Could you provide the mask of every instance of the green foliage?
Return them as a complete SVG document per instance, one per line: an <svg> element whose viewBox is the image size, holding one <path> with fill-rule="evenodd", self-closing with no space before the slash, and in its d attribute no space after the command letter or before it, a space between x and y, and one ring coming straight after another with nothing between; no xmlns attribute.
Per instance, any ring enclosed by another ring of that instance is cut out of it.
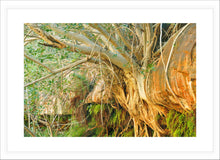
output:
<svg viewBox="0 0 220 160"><path fill-rule="evenodd" d="M102 105L98 104L91 104L87 106L87 110L90 118L91 118L89 122L88 123L88 127L91 128L96 127L94 130L89 133L87 133L88 135L97 137L98 136L110 137L121 136L127 137L130 136L134 136L132 127L123 132L122 131L127 125L129 118L123 110L122 108L118 109L115 109L110 106L111 105L105 104ZM101 121L101 110L102 110L104 126L106 126L103 128ZM119 135L120 132L122 132L123 133Z"/></svg>
<svg viewBox="0 0 220 160"><path fill-rule="evenodd" d="M193 111L181 113L174 111L176 110L171 110L168 114L166 119L167 125L167 127L170 131L170 136L175 137L195 137L196 135L196 117L194 112Z"/></svg>
<svg viewBox="0 0 220 160"><path fill-rule="evenodd" d="M78 122L75 122L76 124L72 126L71 126L69 130L66 134L67 137L79 137L83 136L86 130L87 130L86 127L82 126L79 124L76 123Z"/></svg>
<svg viewBox="0 0 220 160"><path fill-rule="evenodd" d="M88 109L90 115L94 114L95 116L99 113L101 109L101 105L99 104L90 104L87 109Z"/></svg>
<svg viewBox="0 0 220 160"><path fill-rule="evenodd" d="M131 129L128 131L123 133L122 136L123 137L134 137L134 133L133 129Z"/></svg>
<svg viewBox="0 0 220 160"><path fill-rule="evenodd" d="M115 54L114 53L113 57L117 57L119 55Z"/></svg>
<svg viewBox="0 0 220 160"><path fill-rule="evenodd" d="M149 73L151 71L155 71L155 67L153 63L152 63L148 64L148 65L145 69L141 69L140 72L143 76L144 74L144 78L146 78L146 73Z"/></svg>

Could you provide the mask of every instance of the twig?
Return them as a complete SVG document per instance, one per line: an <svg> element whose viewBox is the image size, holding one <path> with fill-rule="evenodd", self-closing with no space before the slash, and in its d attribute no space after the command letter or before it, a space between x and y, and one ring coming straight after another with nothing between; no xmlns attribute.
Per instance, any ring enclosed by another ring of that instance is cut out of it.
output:
<svg viewBox="0 0 220 160"><path fill-rule="evenodd" d="M37 60L36 60L29 56L25 54L24 55L25 57L30 60L40 65L41 66L42 66L48 70L49 72L53 73L53 70L52 70L48 67Z"/></svg>
<svg viewBox="0 0 220 160"><path fill-rule="evenodd" d="M117 33L125 45L126 46L127 46L129 50L131 50L131 46L127 40L125 39L121 33L122 31L120 29L118 24L113 24L114 27L115 25L116 31Z"/></svg>
<svg viewBox="0 0 220 160"><path fill-rule="evenodd" d="M123 132L127 131L127 130L132 119L130 117L130 119L127 124L126 128L119 133L118 136L122 135Z"/></svg>
<svg viewBox="0 0 220 160"><path fill-rule="evenodd" d="M48 78L54 75L55 75L55 73L51 73L53 74L50 74L46 76L32 82L25 85L23 86L26 87L27 87L38 82Z"/></svg>
<svg viewBox="0 0 220 160"><path fill-rule="evenodd" d="M25 41L24 46L25 46L31 42L37 40L41 39L39 38L30 38L26 40Z"/></svg>
<svg viewBox="0 0 220 160"><path fill-rule="evenodd" d="M86 63L84 62L88 61L88 57L87 57L83 59L75 62L72 64L67 66L60 69L58 69L54 71L52 71L52 73L46 76L32 82L25 85L23 86L26 87L27 87L38 82L48 78L60 72L64 71L68 69L76 66L82 63Z"/></svg>
<svg viewBox="0 0 220 160"><path fill-rule="evenodd" d="M24 129L33 137L37 137L29 128L24 125Z"/></svg>
<svg viewBox="0 0 220 160"><path fill-rule="evenodd" d="M32 31L31 29L26 35L25 34L24 41L25 41L27 37Z"/></svg>
<svg viewBox="0 0 220 160"><path fill-rule="evenodd" d="M162 24L161 22L160 29L160 48L161 58L163 65L165 71L165 62L164 64L162 49L163 51L162 46Z"/></svg>
<svg viewBox="0 0 220 160"><path fill-rule="evenodd" d="M38 121L48 127L50 132L50 137L53 137L53 134L51 126L53 126L49 124L51 123L47 122L46 122L42 120L38 119Z"/></svg>

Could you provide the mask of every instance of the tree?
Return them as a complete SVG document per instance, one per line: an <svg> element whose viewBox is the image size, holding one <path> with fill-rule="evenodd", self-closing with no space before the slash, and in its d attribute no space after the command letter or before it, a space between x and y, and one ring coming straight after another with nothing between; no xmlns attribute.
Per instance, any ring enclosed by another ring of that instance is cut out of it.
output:
<svg viewBox="0 0 220 160"><path fill-rule="evenodd" d="M162 125L168 125L164 121L169 115L170 111L174 110L180 113L184 113L190 111L195 111L196 107L196 24L161 24L157 23L135 24L74 24L33 24L27 23L25 26L25 58L43 67L39 76L35 80L25 84L25 88L59 73L62 73L74 67L82 67L82 64L89 63L99 72L96 78L103 80L104 84L102 86L103 90L107 89L113 99L112 106L116 104L120 105L129 115L133 122L135 136L164 136L172 132ZM36 48L42 52L46 49L51 54L54 48L59 52L65 53L70 61L58 69L52 69L43 62L49 59L43 55L33 58L30 51L34 48L27 45L37 41ZM104 109L102 105L103 98L100 98L101 108L101 114ZM100 97L107 97L100 91ZM102 113L100 119L103 125L103 115ZM84 93L82 98L86 98L88 94ZM45 69L50 73L45 76ZM79 56L77 58L72 56L74 54ZM60 78L64 78L61 74ZM77 72L79 70L73 69Z"/></svg>

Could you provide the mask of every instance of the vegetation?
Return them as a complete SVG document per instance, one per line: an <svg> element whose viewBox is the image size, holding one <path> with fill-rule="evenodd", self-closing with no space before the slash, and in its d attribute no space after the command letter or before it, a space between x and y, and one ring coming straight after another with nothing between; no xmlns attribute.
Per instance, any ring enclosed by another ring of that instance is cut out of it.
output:
<svg viewBox="0 0 220 160"><path fill-rule="evenodd" d="M196 137L196 76L196 37L195 24L175 24L171 23L163 24L158 23L146 24L129 24L125 23L115 24L89 24L73 23L51 24L43 23L32 24L28 23L24 25L24 136L57 137L143 137L162 136L181 137Z"/></svg>
<svg viewBox="0 0 220 160"><path fill-rule="evenodd" d="M171 110L168 115L166 120L167 122L167 127L170 131L170 135L173 137L195 137L196 135L196 117L194 112L192 111L184 113L179 113L174 110Z"/></svg>

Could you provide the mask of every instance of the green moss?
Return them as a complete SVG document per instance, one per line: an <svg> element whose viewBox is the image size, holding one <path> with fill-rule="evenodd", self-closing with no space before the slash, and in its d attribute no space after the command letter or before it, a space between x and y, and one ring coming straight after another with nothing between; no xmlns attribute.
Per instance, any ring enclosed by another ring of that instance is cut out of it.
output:
<svg viewBox="0 0 220 160"><path fill-rule="evenodd" d="M132 128L131 130L130 130L126 132L124 132L122 136L125 137L134 137L134 132Z"/></svg>
<svg viewBox="0 0 220 160"><path fill-rule="evenodd" d="M171 110L168 114L166 118L167 126L170 132L170 136L175 137L195 137L196 135L196 117L195 112L192 111L188 112L181 113L174 111L176 110Z"/></svg>
<svg viewBox="0 0 220 160"><path fill-rule="evenodd" d="M129 119L127 118L130 118L123 109L119 107L120 108L115 109L110 106L112 105L104 104L103 105L92 103L94 104L89 104L87 107L87 113L89 117L88 120L88 125L85 127L90 128L94 128L95 126L97 127L88 133L87 131L87 135L96 136L101 136L105 137L106 136L110 137L121 136L128 136L128 137L133 135L133 128L131 129L124 130L127 126ZM104 128L101 120L101 116L102 118L103 117ZM101 115L101 109L102 110L102 117Z"/></svg>

